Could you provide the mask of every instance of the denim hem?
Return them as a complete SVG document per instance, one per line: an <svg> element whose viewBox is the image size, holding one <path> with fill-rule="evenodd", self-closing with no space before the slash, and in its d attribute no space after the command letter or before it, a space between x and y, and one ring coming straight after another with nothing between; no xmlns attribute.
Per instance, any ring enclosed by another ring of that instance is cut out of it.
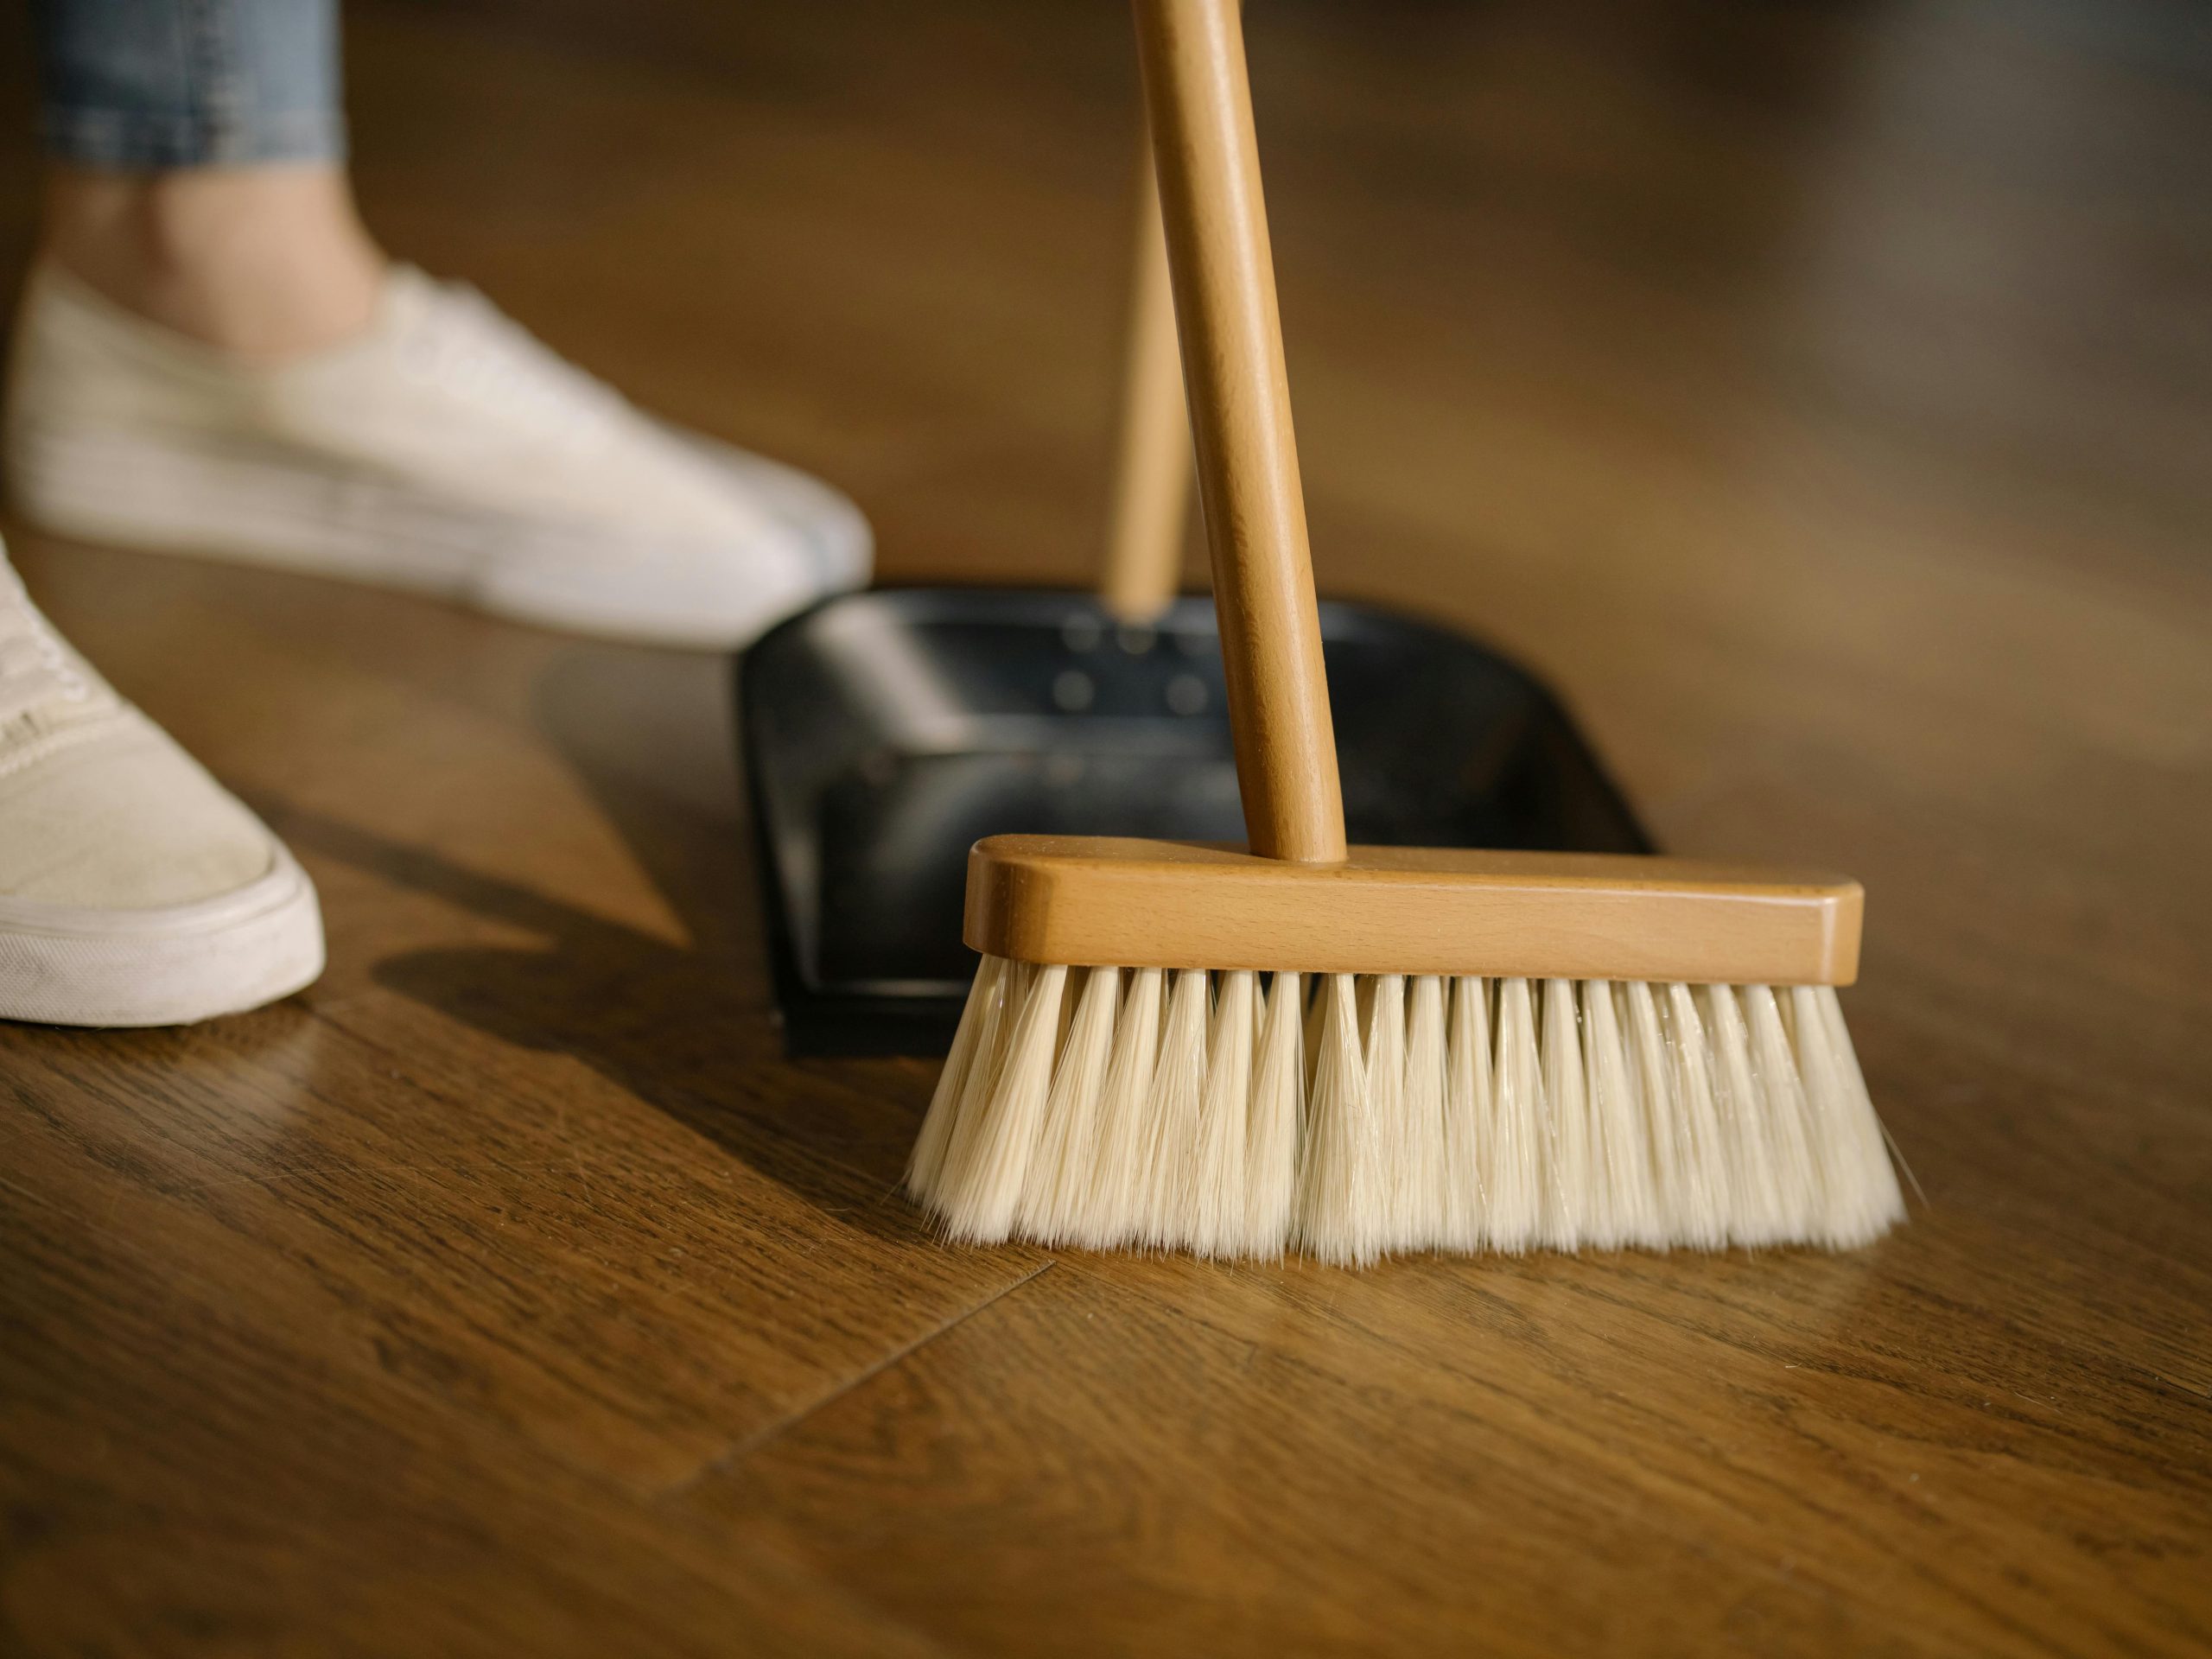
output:
<svg viewBox="0 0 2212 1659"><path fill-rule="evenodd" d="M73 107L46 110L40 124L40 145L51 158L109 171L144 171L208 166L342 162L347 151L345 117L334 111L257 111L216 117Z"/></svg>

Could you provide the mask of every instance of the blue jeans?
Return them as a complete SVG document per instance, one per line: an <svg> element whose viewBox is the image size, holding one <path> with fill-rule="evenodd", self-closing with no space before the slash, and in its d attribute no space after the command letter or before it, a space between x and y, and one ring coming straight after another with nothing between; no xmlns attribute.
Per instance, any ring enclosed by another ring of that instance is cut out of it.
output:
<svg viewBox="0 0 2212 1659"><path fill-rule="evenodd" d="M49 157L87 168L126 171L265 162L338 161L344 154L337 0L34 0L41 83L41 141Z"/></svg>

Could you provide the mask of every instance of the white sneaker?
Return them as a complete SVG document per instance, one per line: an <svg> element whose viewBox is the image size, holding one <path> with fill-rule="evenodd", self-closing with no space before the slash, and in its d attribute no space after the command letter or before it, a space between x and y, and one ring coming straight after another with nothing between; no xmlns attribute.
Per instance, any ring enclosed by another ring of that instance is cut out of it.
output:
<svg viewBox="0 0 2212 1659"><path fill-rule="evenodd" d="M318 976L324 962L320 913L311 882L272 834L146 716L121 700L51 629L0 554L0 1018L102 1027L181 1024L257 1006L300 989Z"/></svg>
<svg viewBox="0 0 2212 1659"><path fill-rule="evenodd" d="M512 618L594 634L704 647L734 647L822 596L864 584L871 565L871 531L849 499L803 473L658 423L542 346L472 290L396 266L371 327L342 345L272 367L244 363L133 316L52 267L34 272L17 328L5 456L15 507L36 525L80 539L245 560L431 593Z"/></svg>

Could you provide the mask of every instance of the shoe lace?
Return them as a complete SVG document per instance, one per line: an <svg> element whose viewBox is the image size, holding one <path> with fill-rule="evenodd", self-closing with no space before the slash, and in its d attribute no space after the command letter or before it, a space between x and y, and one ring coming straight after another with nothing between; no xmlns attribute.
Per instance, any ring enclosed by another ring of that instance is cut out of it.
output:
<svg viewBox="0 0 2212 1659"><path fill-rule="evenodd" d="M13 573L0 563L0 724L56 699L81 703L92 696L93 685L78 668L52 628L31 602Z"/></svg>

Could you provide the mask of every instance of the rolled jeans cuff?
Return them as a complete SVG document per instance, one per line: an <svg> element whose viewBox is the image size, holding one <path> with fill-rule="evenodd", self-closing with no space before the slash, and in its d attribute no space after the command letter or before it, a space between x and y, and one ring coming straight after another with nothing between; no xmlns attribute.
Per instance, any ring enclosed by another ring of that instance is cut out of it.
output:
<svg viewBox="0 0 2212 1659"><path fill-rule="evenodd" d="M346 149L337 0L33 0L40 64L41 143L49 156L66 162L110 170L149 170L278 162L331 162L342 159Z"/></svg>
<svg viewBox="0 0 2212 1659"><path fill-rule="evenodd" d="M49 157L82 167L114 171L148 171L193 167L343 162L347 149L344 116L330 110L257 113L245 118L214 119L199 116L103 109L48 109L43 112L39 129L41 149Z"/></svg>

